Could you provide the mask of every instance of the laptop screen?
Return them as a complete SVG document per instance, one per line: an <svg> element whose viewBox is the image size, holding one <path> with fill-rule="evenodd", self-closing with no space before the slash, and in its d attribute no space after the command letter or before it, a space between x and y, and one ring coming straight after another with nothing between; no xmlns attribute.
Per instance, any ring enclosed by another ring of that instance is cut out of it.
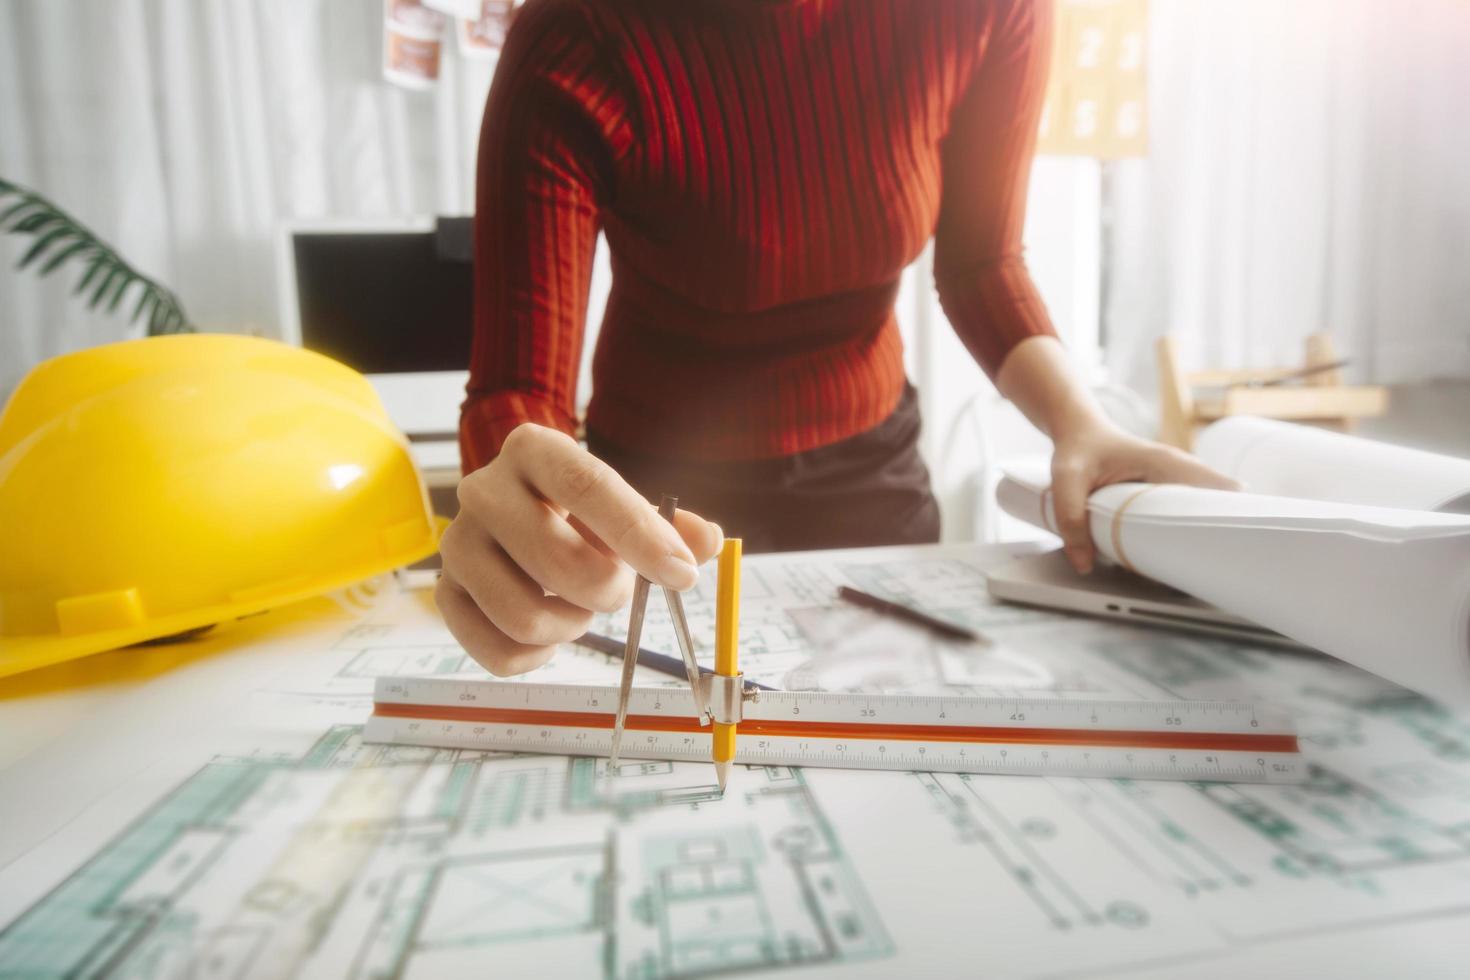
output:
<svg viewBox="0 0 1470 980"><path fill-rule="evenodd" d="M292 241L303 346L335 358L365 374L465 371L470 357L473 291L468 218L440 219L437 230L420 232L295 232Z"/></svg>

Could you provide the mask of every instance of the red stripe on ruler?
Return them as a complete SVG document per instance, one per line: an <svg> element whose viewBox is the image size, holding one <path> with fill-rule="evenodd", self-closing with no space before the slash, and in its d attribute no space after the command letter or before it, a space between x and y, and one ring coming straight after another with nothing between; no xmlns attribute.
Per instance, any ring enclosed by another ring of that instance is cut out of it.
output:
<svg viewBox="0 0 1470 980"><path fill-rule="evenodd" d="M739 724L740 735L858 740L951 742L1293 753L1299 751L1296 735L1202 732L892 724L875 725L767 719L744 719ZM614 714L534 709L427 705L380 702L374 705L374 716L439 721L523 724L534 726L611 730L614 723ZM629 714L626 720L626 730L685 733L709 733L693 717Z"/></svg>

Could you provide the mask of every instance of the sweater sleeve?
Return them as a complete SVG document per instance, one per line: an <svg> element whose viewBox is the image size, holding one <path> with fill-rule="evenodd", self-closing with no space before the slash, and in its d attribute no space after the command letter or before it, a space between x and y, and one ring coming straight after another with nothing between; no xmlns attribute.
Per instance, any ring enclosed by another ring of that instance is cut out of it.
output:
<svg viewBox="0 0 1470 980"><path fill-rule="evenodd" d="M460 425L462 468L467 473L490 462L511 430L526 421L575 432L575 398L600 208L609 193L611 158L621 116L585 24L569 21L566 4L544 0L523 7L506 40L486 104L479 141L474 228L474 323L469 380Z"/></svg>
<svg viewBox="0 0 1470 980"><path fill-rule="evenodd" d="M1012 348L1029 337L1056 333L1022 256L1022 237L1031 163L1036 143L1050 55L1051 0L1007 0L996 5L981 60L956 106L941 151L942 197L935 237L935 280L941 303L952 325L982 368L994 379Z"/></svg>

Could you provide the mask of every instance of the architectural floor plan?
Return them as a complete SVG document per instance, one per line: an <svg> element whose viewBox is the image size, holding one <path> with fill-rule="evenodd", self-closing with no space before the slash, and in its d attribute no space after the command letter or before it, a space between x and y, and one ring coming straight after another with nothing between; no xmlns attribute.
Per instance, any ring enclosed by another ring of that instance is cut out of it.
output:
<svg viewBox="0 0 1470 980"><path fill-rule="evenodd" d="M355 726L329 728L299 760L216 757L140 815L58 887L0 932L0 974L32 976L281 976L299 973L359 977L463 975L489 959L508 975L675 977L788 965L834 963L891 955L892 945L833 828L797 770L755 771L723 802L705 767L655 763L629 765L611 777L593 759L518 757L361 745Z"/></svg>
<svg viewBox="0 0 1470 980"><path fill-rule="evenodd" d="M749 672L765 682L864 690L940 686L1062 695L1268 699L1292 709L1307 749L1311 778L1295 787L746 767L720 799L707 765L632 762L610 776L596 760L363 745L359 731L374 676L477 672L418 598L385 590L358 621L300 636L265 669L241 673L201 711L201 681L165 677L86 731L0 773L0 814L19 813L47 777L89 782L97 791L13 847L18 857L0 869L0 977L327 977L584 976L652 978L752 974L896 976L1123 976L1154 965L1174 976L1221 976L1233 954L1267 944L1353 936L1400 921L1470 911L1470 719L1328 659L991 605L979 577L986 556L946 552L855 552L836 561L800 557L749 561L743 655ZM986 650L963 651L901 636L830 601L840 580L967 621L993 638ZM616 670L604 655L570 647L536 677L606 683ZM1454 960L1450 948L1416 947L1401 954L1421 972ZM696 636L710 633L703 590L688 603ZM671 650L652 615L645 645ZM99 733L145 731L131 742L97 741Z"/></svg>

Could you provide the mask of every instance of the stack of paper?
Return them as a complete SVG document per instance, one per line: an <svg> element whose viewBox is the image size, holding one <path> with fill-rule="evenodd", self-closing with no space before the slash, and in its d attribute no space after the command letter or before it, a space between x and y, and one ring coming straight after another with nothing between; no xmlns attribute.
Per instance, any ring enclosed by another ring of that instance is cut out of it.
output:
<svg viewBox="0 0 1470 980"><path fill-rule="evenodd" d="M1294 427L1257 420L1230 420L1223 431L1207 430L1200 440L1208 461L1253 488L1268 486L1274 493L1234 493L1171 485L1121 484L1100 489L1088 500L1092 538L1102 556L1428 696L1459 704L1470 704L1470 516L1379 504L1401 499L1413 506L1452 506L1470 494L1470 463L1324 433L1277 433ZM1008 471L997 492L1002 507L1018 518L1054 531L1049 473L1042 466Z"/></svg>

